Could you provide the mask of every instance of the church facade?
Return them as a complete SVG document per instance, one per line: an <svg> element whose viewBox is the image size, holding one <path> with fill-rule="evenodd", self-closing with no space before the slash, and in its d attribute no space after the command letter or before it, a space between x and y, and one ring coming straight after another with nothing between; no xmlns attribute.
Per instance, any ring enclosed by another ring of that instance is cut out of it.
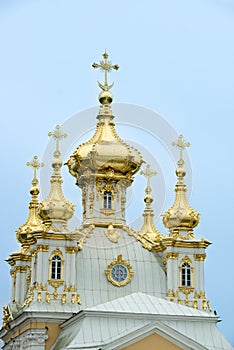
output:
<svg viewBox="0 0 234 350"><path fill-rule="evenodd" d="M183 155L184 148L189 146L181 134L172 144L179 149L179 153L176 173L175 200L170 209L161 215L167 233L161 234L154 225L153 197L150 180L157 173L148 165L144 165L142 156L138 150L125 143L116 132L111 106L113 97L110 91L112 85L108 85L108 72L119 67L111 64L105 52L101 61L93 64L93 68L101 68L105 75L104 84L98 83L102 91L99 96L100 105L95 134L75 150L66 163L69 172L75 179L75 183L81 190L81 198L83 210L83 220L81 226L72 231L68 229L68 223L74 213L74 205L63 196L62 186L60 141L66 136L58 125L49 135L55 139L55 147L50 184L50 194L40 203L38 199L39 187L37 171L41 165L36 155L28 165L33 167L34 175L30 192L29 216L25 223L18 228L16 237L21 246L20 251L12 253L7 260L10 266L11 284L11 294L9 304L3 307L3 322L0 335L4 343L3 349L65 350L72 349L108 350L117 349L131 350L146 349L168 349L229 350L233 349L217 327L218 317L212 310L204 288L204 264L209 241L196 238L195 229L199 222L199 213L190 206L187 200L185 179L186 173ZM125 219L126 193L138 172L145 176L146 184L144 201L143 224L139 232L129 227Z"/></svg>

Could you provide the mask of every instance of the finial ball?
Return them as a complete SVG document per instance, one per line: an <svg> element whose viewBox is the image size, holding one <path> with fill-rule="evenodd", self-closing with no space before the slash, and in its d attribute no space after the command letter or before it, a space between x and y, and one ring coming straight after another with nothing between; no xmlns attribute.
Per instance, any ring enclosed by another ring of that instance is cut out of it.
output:
<svg viewBox="0 0 234 350"><path fill-rule="evenodd" d="M176 169L176 173L177 177L184 177L186 174L186 172L185 168L181 167L180 167Z"/></svg>
<svg viewBox="0 0 234 350"><path fill-rule="evenodd" d="M40 192L38 187L36 186L32 186L30 189L30 194L33 195L38 195L39 193Z"/></svg>
<svg viewBox="0 0 234 350"><path fill-rule="evenodd" d="M108 91L102 91L99 95L99 101L102 105L106 105L111 103L113 99L113 98L112 94Z"/></svg>

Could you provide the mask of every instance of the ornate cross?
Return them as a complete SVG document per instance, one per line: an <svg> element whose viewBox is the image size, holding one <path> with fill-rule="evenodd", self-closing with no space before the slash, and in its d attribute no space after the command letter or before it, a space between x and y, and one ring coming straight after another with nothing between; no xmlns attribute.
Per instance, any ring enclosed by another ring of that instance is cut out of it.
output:
<svg viewBox="0 0 234 350"><path fill-rule="evenodd" d="M67 136L67 134L66 133L62 133L61 130L60 125L56 125L55 130L51 132L48 133L49 138L50 137L53 137L56 141L56 151L54 155L57 156L55 155L59 156L60 155L59 146L59 142L62 138L66 138Z"/></svg>
<svg viewBox="0 0 234 350"><path fill-rule="evenodd" d="M31 162L27 162L26 165L29 166L33 167L34 171L34 177L32 181L32 185L35 186L38 184L37 175L37 173L36 173L38 169L39 168L44 166L44 163L40 163L37 156L35 155L32 161Z"/></svg>
<svg viewBox="0 0 234 350"><path fill-rule="evenodd" d="M177 164L180 166L183 166L184 162L183 157L183 151L185 148L186 147L190 147L190 143L189 142L185 142L184 139L183 135L179 135L178 140L173 142L172 141L172 145L178 148L179 148L180 152L180 158Z"/></svg>
<svg viewBox="0 0 234 350"><path fill-rule="evenodd" d="M150 178L153 176L157 175L157 172L155 171L151 171L151 167L148 163L145 170L146 171L142 171L141 169L140 174L145 176L147 179L147 188L150 188Z"/></svg>
<svg viewBox="0 0 234 350"><path fill-rule="evenodd" d="M104 60L99 61L99 63L93 63L92 66L94 68L100 68L101 71L104 71L104 85L99 82L98 83L99 87L104 91L108 91L109 90L113 87L114 83L114 82L110 85L108 85L107 74L109 71L110 73L112 69L118 70L119 69L119 65L116 64L114 65L111 64L111 61L108 60L109 55L105 52L102 56L103 56Z"/></svg>

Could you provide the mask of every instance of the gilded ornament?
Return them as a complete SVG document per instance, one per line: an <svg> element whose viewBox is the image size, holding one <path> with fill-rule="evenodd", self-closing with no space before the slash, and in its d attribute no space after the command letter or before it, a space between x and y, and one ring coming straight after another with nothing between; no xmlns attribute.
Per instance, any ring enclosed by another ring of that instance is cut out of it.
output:
<svg viewBox="0 0 234 350"><path fill-rule="evenodd" d="M42 301L42 297L41 292L38 292L37 297L37 301L40 302Z"/></svg>
<svg viewBox="0 0 234 350"><path fill-rule="evenodd" d="M7 330L11 329L10 328L9 324L12 319L12 317L9 310L8 306L3 306L3 316L2 321L3 319L2 328L5 328Z"/></svg>
<svg viewBox="0 0 234 350"><path fill-rule="evenodd" d="M167 264L167 260L169 259L173 259L174 260L178 259L179 254L174 252L167 252L164 257L163 264L165 265Z"/></svg>
<svg viewBox="0 0 234 350"><path fill-rule="evenodd" d="M120 231L118 229L114 229L113 225L111 223L105 231L104 230L106 237L107 235L107 237L111 242L116 243L118 242L119 234L120 236Z"/></svg>
<svg viewBox="0 0 234 350"><path fill-rule="evenodd" d="M48 292L46 292L46 298L45 299L47 303L50 303L51 298L50 297L50 293Z"/></svg>
<svg viewBox="0 0 234 350"><path fill-rule="evenodd" d="M186 192L187 190L186 185L184 182L184 176L186 175L186 171L183 167L184 163L183 156L183 151L185 148L190 146L190 143L184 141L183 137L184 136L180 135L177 142L173 142L172 145L177 147L180 151L180 158L178 162L177 161L178 167L176 170L176 174L178 179L175 188L176 197L173 205L167 212L162 215L163 219L163 224L170 230L171 236L175 239L179 238L183 240L187 240L194 239L193 230L198 224L200 219L199 213L189 206L186 196Z"/></svg>
<svg viewBox="0 0 234 350"><path fill-rule="evenodd" d="M122 259L122 255L120 254L115 260L108 264L107 270L105 270L105 274L107 275L107 279L114 285L119 287L124 286L130 282L132 277L134 274L133 270L132 272L132 267L130 263L125 260ZM112 271L115 266L119 268L119 267L124 266L126 274L125 278L123 280L121 274L123 273L118 271L117 274L120 278L114 279Z"/></svg>
<svg viewBox="0 0 234 350"><path fill-rule="evenodd" d="M66 302L66 293L63 293L61 300L62 304L65 304Z"/></svg>
<svg viewBox="0 0 234 350"><path fill-rule="evenodd" d="M204 261L206 258L206 254L194 254L194 259L197 261Z"/></svg>
<svg viewBox="0 0 234 350"><path fill-rule="evenodd" d="M62 191L62 184L63 182L61 173L62 161L60 158L61 154L59 147L59 141L63 138L67 137L66 133L62 133L59 125L58 124L53 132L49 132L47 135L53 137L56 141L56 148L54 154L54 158L52 162L53 173L50 180L51 186L50 193L46 199L42 201L40 209L40 215L42 219L47 231L60 232L64 231L68 232L67 226L67 222L72 216L74 212L74 205L65 198Z"/></svg>
<svg viewBox="0 0 234 350"><path fill-rule="evenodd" d="M49 250L49 245L38 245L37 247L37 251L40 252L48 252Z"/></svg>
<svg viewBox="0 0 234 350"><path fill-rule="evenodd" d="M69 246L65 247L65 249L66 253L71 254L77 253L78 249L78 247L76 246Z"/></svg>

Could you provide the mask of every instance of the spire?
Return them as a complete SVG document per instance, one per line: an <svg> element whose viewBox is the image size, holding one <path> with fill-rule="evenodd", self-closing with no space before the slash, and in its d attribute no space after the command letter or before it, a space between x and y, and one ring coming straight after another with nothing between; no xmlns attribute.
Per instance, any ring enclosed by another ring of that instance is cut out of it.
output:
<svg viewBox="0 0 234 350"><path fill-rule="evenodd" d="M190 146L190 143L184 141L183 135L180 135L177 141L173 142L172 145L180 149L180 157L178 163L177 161L178 168L176 169L177 181L175 188L176 197L173 205L167 212L163 214L163 223L169 230L171 234L174 238L178 238L187 239L194 238L193 233L193 229L198 225L200 218L199 213L189 206L186 196L186 192L187 190L186 185L184 182L184 178L186 174L186 171L184 167L183 152L185 148Z"/></svg>
<svg viewBox="0 0 234 350"><path fill-rule="evenodd" d="M54 154L54 158L52 162L53 171L50 182L51 182L51 189L49 195L41 204L40 216L42 217L43 223L47 226L47 230L51 229L52 231L59 232L63 230L67 230L67 222L72 216L74 212L74 207L72 203L65 199L62 190L62 185L63 181L62 179L61 172L62 162L60 158L61 155L59 147L59 141L62 139L67 137L66 133L62 133L59 125L57 125L54 131L48 133L48 137L53 137L56 141L56 146Z"/></svg>
<svg viewBox="0 0 234 350"><path fill-rule="evenodd" d="M99 100L102 105L110 104L112 102L113 98L112 94L108 91L113 87L114 83L114 81L112 84L108 85L108 76L107 74L112 71L112 69L118 70L119 68L118 64L112 65L111 61L108 60L109 55L105 52L103 55L104 60L99 61L99 63L93 63L92 66L94 68L100 68L101 71L104 71L104 84L101 84L98 80L98 86L103 90L99 95Z"/></svg>
<svg viewBox="0 0 234 350"><path fill-rule="evenodd" d="M141 171L140 174L145 176L147 180L147 185L145 191L145 195L144 200L146 204L143 215L144 219L144 222L142 227L140 231L139 232L141 237L146 239L152 242L154 242L160 238L162 237L162 236L159 231L155 228L154 223L154 212L151 205L153 201L152 190L150 184L150 179L151 177L156 175L158 173L155 171L151 171L151 168L149 164L146 167L145 171Z"/></svg>
<svg viewBox="0 0 234 350"><path fill-rule="evenodd" d="M39 188L37 187L38 183L37 174L37 170L45 164L41 163L40 163L37 156L34 156L32 162L27 162L26 165L32 167L34 171L34 176L32 182L32 186L30 189L30 193L32 196L29 206L29 215L27 220L24 224L20 226L16 232L16 234L18 241L23 244L22 245L35 243L35 238L32 233L35 233L42 232L44 229L40 218L38 214L39 206L38 200Z"/></svg>

